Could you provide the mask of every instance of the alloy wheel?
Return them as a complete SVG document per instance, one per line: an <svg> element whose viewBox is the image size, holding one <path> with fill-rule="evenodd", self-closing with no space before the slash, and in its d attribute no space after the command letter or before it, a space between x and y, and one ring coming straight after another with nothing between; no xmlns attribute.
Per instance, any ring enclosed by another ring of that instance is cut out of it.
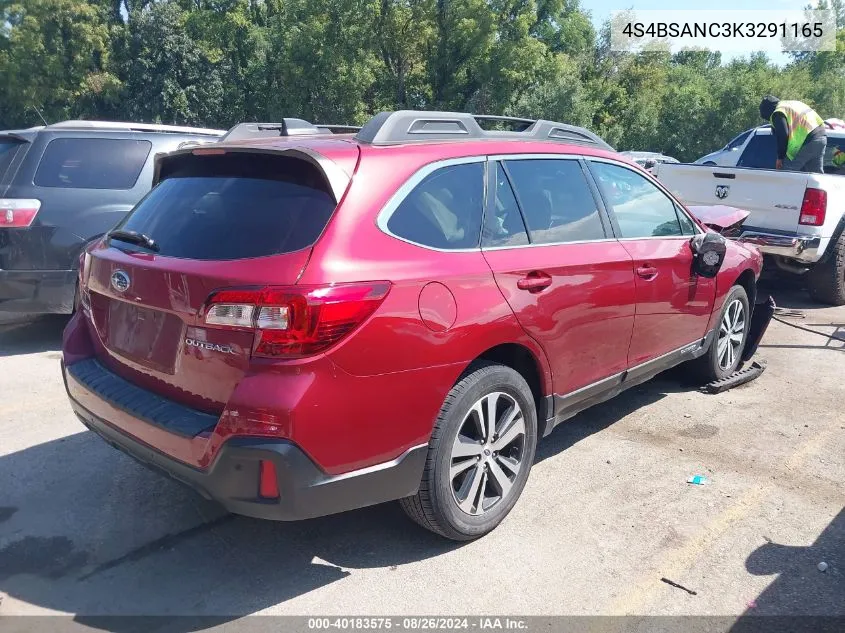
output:
<svg viewBox="0 0 845 633"><path fill-rule="evenodd" d="M733 366L737 357L741 352L745 334L745 312L743 302L735 298L729 305L722 318L717 343L718 362L721 369L726 372Z"/></svg>
<svg viewBox="0 0 845 633"><path fill-rule="evenodd" d="M513 397L503 392L495 392L486 395L476 401L462 421L452 448L449 475L454 499L460 509L470 515L482 515L507 497L519 473L524 466L523 462L526 431L526 423L522 409Z"/></svg>

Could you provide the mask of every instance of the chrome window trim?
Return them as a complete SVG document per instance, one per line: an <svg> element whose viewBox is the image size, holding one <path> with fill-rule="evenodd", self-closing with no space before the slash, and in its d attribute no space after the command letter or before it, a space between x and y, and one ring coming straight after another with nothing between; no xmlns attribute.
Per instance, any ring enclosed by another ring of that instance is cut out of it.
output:
<svg viewBox="0 0 845 633"><path fill-rule="evenodd" d="M376 225L383 233L403 242L432 251L446 253L459 253L480 252L480 246L469 248L445 249L419 243L395 234L388 229L387 225L392 215L409 194L429 175L440 168L466 164L485 163L489 160L486 156L471 156L440 160L426 164L411 175L394 193L388 200L376 216ZM482 184L485 195L487 186L485 170L482 176ZM482 221L484 211L482 204Z"/></svg>
<svg viewBox="0 0 845 633"><path fill-rule="evenodd" d="M672 235L670 236L652 236L638 237L622 238L618 238L618 241L623 242L639 241L648 240L679 240L688 241L694 236L688 235Z"/></svg>
<svg viewBox="0 0 845 633"><path fill-rule="evenodd" d="M563 246L567 245L646 240L665 240L669 239L688 240L693 236L688 235L670 236L651 236L630 238L618 237L608 237L599 239L546 243L536 243L508 246L480 246L469 248L445 249L419 243L396 235L386 227L391 216L410 193L418 185L429 175L440 168L458 165L499 161L567 159L603 162L621 167L641 176L643 176L623 162L603 157L565 153L526 153L521 154L498 154L486 156L474 156L445 159L426 164L411 175L388 200L376 216L376 226L385 234L398 240L430 251L446 253L468 253L484 251L510 250L528 248ZM645 178L654 184L689 218L682 204L656 180L652 178ZM697 221L691 220L698 234L704 232L699 230ZM485 169L485 192L487 174ZM483 214L487 209L481 209Z"/></svg>
<svg viewBox="0 0 845 633"><path fill-rule="evenodd" d="M584 155L580 155L568 153L524 153L520 154L500 154L487 156L490 161L528 160L538 160L561 159L580 160L586 157Z"/></svg>
<svg viewBox="0 0 845 633"><path fill-rule="evenodd" d="M598 243L615 242L620 241L614 237L606 238L591 240L585 240L547 243L537 243L509 246L482 246L481 251L509 250L524 248L531 248L587 244Z"/></svg>
<svg viewBox="0 0 845 633"><path fill-rule="evenodd" d="M602 162L617 166L626 169L631 172L644 178L649 182L653 184L671 200L675 205L692 223L696 231L695 235L675 236L654 236L642 238L625 238L620 236L620 241L624 240L643 239L669 239L675 237L683 237L688 239L704 232L698 225L698 221L690 216L681 202L655 178L649 174L648 177L632 168L628 165L622 162L603 157L593 156L583 156L584 160L591 162ZM611 207L610 212L616 213Z"/></svg>

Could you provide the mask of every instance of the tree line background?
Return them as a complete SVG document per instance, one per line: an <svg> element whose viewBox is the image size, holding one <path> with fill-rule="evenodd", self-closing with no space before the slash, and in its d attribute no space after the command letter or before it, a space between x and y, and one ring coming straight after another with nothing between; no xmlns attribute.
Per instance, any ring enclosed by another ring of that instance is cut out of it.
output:
<svg viewBox="0 0 845 633"><path fill-rule="evenodd" d="M585 9L575 0L0 0L0 130L41 124L36 108L51 122L74 117L182 124L226 128L239 121L275 121L289 115L321 123L360 123L381 109L444 109L551 119L590 127L617 148L662 151L687 162L720 146L742 130L759 123L758 103L765 93L807 101L824 117L845 118L845 13L842 0L828 0L819 7L837 10L837 52L795 54L788 65L779 68L761 53L725 63L718 53L698 52L633 54L610 51L608 27L596 32Z"/></svg>

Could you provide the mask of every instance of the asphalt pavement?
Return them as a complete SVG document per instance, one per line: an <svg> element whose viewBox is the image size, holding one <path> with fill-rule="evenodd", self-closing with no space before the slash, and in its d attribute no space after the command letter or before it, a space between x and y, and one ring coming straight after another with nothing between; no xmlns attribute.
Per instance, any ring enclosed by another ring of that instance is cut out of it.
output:
<svg viewBox="0 0 845 633"><path fill-rule="evenodd" d="M528 485L514 511L494 533L467 545L448 542L415 526L394 503L299 523L273 523L226 515L194 493L143 468L87 431L69 410L59 370L62 317L5 319L0 328L0 616L59 613L75 615L75 625L97 627L96 615L211 615L224 622L252 614L341 615L463 614L606 615L642 614L734 616L756 614L845 616L845 309L817 306L795 289L774 292L779 304L801 312L787 320L816 334L773 322L756 357L768 361L766 373L752 383L716 396L701 393L678 372L671 372L588 411L560 427L541 443ZM706 477L704 486L686 483L694 474Z"/></svg>

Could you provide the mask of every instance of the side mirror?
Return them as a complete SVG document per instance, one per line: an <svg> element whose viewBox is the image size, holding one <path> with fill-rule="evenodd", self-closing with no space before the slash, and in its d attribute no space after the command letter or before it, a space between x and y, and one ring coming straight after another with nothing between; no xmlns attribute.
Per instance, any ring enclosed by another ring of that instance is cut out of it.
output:
<svg viewBox="0 0 845 633"><path fill-rule="evenodd" d="M690 247L693 253L693 272L696 274L706 278L715 278L724 262L727 246L725 238L717 233L707 232L707 233L696 235L690 242Z"/></svg>

